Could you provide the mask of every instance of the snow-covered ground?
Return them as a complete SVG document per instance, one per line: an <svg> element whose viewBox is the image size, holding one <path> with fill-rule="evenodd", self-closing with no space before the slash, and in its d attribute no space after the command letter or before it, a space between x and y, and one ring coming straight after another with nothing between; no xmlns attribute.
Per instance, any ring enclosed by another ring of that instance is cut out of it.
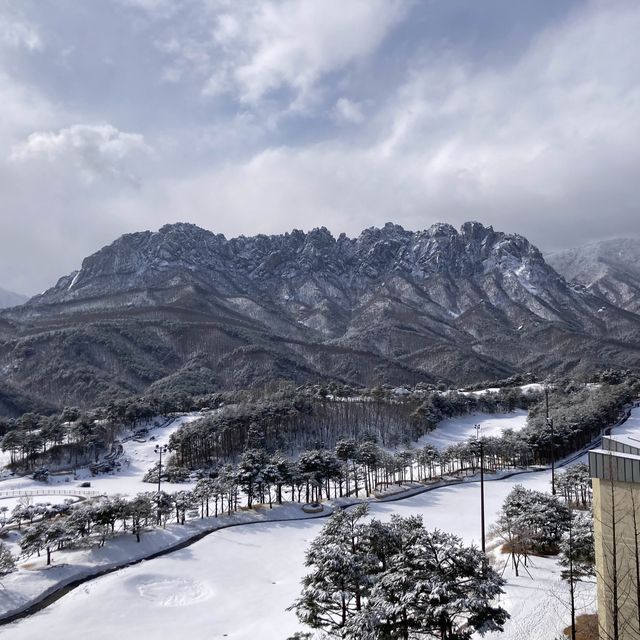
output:
<svg viewBox="0 0 640 640"><path fill-rule="evenodd" d="M158 559L127 568L85 584L40 613L0 629L0 638L28 640L46 634L61 638L72 628L79 637L89 636L96 640L126 635L133 626L138 636L159 638L192 637L280 640L301 629L294 614L285 610L299 593L301 577L305 574L304 554L311 541L319 532L324 520L287 523L267 523L225 530L206 537L192 546ZM427 527L458 533L465 541L478 543L480 535L479 490L478 483L463 483L391 503L378 503L371 506L371 516L387 521L393 515L421 514ZM535 560L536 581L528 577L510 580L505 601L512 612L517 613L509 623L503 638L511 640L548 640L551 630L561 629L567 617L558 615L557 608L539 606L550 601L549 589L562 593L562 587L553 560ZM493 521L505 497L515 484L524 483L532 489L548 489L551 475L547 471L486 484L487 522Z"/></svg>
<svg viewBox="0 0 640 640"><path fill-rule="evenodd" d="M25 498L26 497L8 497L4 498L0 496L0 510L6 507L9 513L10 513L15 506L19 504L36 506L41 505L54 505L63 504L68 501L75 502L79 499L77 497L48 494ZM0 521L2 520L2 516L0 516Z"/></svg>
<svg viewBox="0 0 640 640"><path fill-rule="evenodd" d="M498 414L474 413L444 420L440 422L435 430L419 439L414 446L419 447L428 443L433 445L439 449L443 449L453 444L466 441L476 436L476 425L480 425L480 433L482 437L497 436L507 429L518 431L525 426L527 418L527 410L516 410L510 413Z"/></svg>
<svg viewBox="0 0 640 640"><path fill-rule="evenodd" d="M80 637L89 636L94 640L109 639L116 635L127 637L133 628L139 637L172 638L177 637L282 640L301 628L293 613L285 611L299 593L301 577L305 574L304 552L323 525L323 519L284 523L266 522L219 531L180 551L124 569L84 584L38 614L0 628L0 637L9 640L29 639L46 635L63 638L71 630ZM567 624L567 589L560 579L555 559L535 558L530 574L515 579L508 566L504 573L508 581L503 602L512 615L503 633L485 637L509 640L549 640ZM479 483L464 482L393 502L371 504L371 517L387 520L393 515L421 514L428 529L438 528L457 534L470 544L480 540ZM438 447L475 436L474 424L483 422L483 433L497 433L506 428L522 428L526 416L523 411L505 416L476 415L459 418L429 435L439 437ZM550 472L541 471L486 483L486 518L489 525L493 522L505 497L516 484L539 490L549 490ZM83 561L95 561L100 553L110 554L111 563L138 549L132 536L127 536L123 548L117 545L89 552L92 557ZM615 433L640 434L640 409L635 409L630 420ZM588 584L579 603L588 613L595 609L594 586ZM175 536L188 530L176 525L157 536ZM143 537L141 555L153 543L154 534ZM64 565L36 573L54 578L53 571L64 571ZM496 565L501 569L507 559L496 552ZM188 528L203 526L194 521Z"/></svg>
<svg viewBox="0 0 640 640"><path fill-rule="evenodd" d="M30 477L14 477L3 481L0 485L0 491L37 489L42 490L59 488L72 489L87 481L91 483L91 489L107 495L134 495L140 492L154 490L155 485L142 482L144 475L159 459L154 450L155 446L168 444L170 436L185 423L197 419L200 414L190 414L178 418L163 426L150 428L144 443L129 439L123 442L124 454L118 459L121 464L120 469L111 473L92 476L88 468L80 469L76 475L77 481L67 475L68 482L63 478L51 478L49 483L36 482ZM162 487L164 491L171 492L193 487L188 483L175 484L163 482Z"/></svg>

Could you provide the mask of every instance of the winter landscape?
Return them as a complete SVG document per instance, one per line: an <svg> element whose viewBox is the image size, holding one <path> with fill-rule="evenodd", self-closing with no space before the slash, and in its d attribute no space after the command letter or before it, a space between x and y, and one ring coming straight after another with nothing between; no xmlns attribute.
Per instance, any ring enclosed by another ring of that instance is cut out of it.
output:
<svg viewBox="0 0 640 640"><path fill-rule="evenodd" d="M0 0L0 639L115 637L264 640L640 640L640 218L637 205L640 74L640 6L635 0L545 0L534 3L458 0L103 0Z"/></svg>
<svg viewBox="0 0 640 640"><path fill-rule="evenodd" d="M185 477L179 482L163 481L162 495L178 496L191 493L184 524L179 514L175 520L171 504L161 527L120 525L117 531L104 533L96 523L84 542L74 523L53 546L51 565L47 564L46 539L36 546L41 550L4 577L3 614L17 613L53 592L57 597L42 610L2 628L0 635L29 638L53 630L61 635L71 619L75 629L103 638L125 632L132 623L144 634L171 637L184 631L197 636L204 618L213 637L290 637L305 630L289 608L297 597L305 570L305 554L312 540L320 534L330 513L343 507L352 512L361 502L370 504L366 518L388 522L392 516L421 516L427 528L457 534L465 544L480 546L480 474L473 467L478 439L486 445L486 455L498 451L497 444L519 436L528 429L528 412L513 406L539 401L542 387L528 384L505 391L481 390L471 393L436 392L435 401L447 412L455 412L455 399L467 407L470 398L492 412L480 411L435 421L435 426L409 446L360 450L378 458L371 464L391 468L394 482L348 495L337 456L337 477L319 480L315 466L306 471L303 465L310 452L298 454L301 477L287 482L297 483L303 492L310 476L335 497L325 499L320 513L304 513L303 501L284 500L270 508L264 498L250 510L246 507L250 492L242 474L255 473L256 483L268 483L269 466L253 470L249 465L259 464L255 450L242 454L232 483L241 503L225 513L224 501L218 515L206 517L199 493L203 480ZM23 535L16 525L21 510L36 512L21 517L34 521L71 522L73 515L53 516L51 510L75 496L75 508L95 513L110 500L154 495L147 473L159 461L156 447L175 446L175 436L186 427L221 418L224 408L165 419L153 418L131 433L124 432L112 470L91 473L88 467L77 466L72 476L51 474L45 482L7 472L1 484L0 500L13 518L3 528L5 547L19 555L25 548ZM504 552L502 536L490 534L506 499L516 486L548 493L552 477L548 465L531 464L487 470L484 484L488 547L492 563L506 581L500 603L511 616L503 628L509 638L545 638L566 628L568 617L567 590L556 555L532 555L516 577L510 555ZM381 413L380 398L334 396L329 401L341 414L347 407L356 422L356 406L366 414ZM580 583L576 591L577 615L595 612L595 589L593 579ZM613 428L617 435L640 436L640 409L622 409L622 424ZM557 460L558 477L585 462L584 447ZM410 404L416 393L398 389L384 401L397 413L399 404ZM594 384L572 392L591 402L603 399L602 384ZM128 563L177 546L181 547L163 556L126 567ZM425 458L433 462L432 478L418 480ZM369 473L366 469L348 470L351 482ZM67 593L59 588L80 579L81 583ZM117 569L105 576L81 581L106 569ZM252 604L252 616L243 615L248 597ZM496 411L498 399L513 409ZM222 468L209 475L220 482ZM155 508L143 517L153 522ZM335 452L340 453L344 440L336 442ZM69 498L56 498L56 492L64 492ZM237 416L238 407L225 409ZM463 466L471 454L471 467Z"/></svg>

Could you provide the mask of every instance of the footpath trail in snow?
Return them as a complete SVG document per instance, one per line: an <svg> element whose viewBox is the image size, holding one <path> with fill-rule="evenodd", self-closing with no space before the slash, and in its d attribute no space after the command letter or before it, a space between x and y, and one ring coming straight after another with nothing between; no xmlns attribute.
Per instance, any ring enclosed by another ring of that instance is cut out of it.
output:
<svg viewBox="0 0 640 640"><path fill-rule="evenodd" d="M285 610L299 593L301 577L305 574L304 555L311 541L319 532L325 521L321 519L282 523L264 523L220 531L170 555L123 569L83 585L41 612L0 629L0 638L9 640L30 639L46 635L63 638L72 629L76 635L101 640L120 635L126 638L132 628L139 637L172 638L178 637L282 640L301 628L293 613ZM555 559L535 559L531 571L535 581L526 575L516 578L506 571L508 582L503 602L512 615L503 634L492 634L484 637L511 640L549 640L566 625L567 615L561 600L566 596L566 586L560 581ZM468 543L478 544L480 538L479 483L465 483L438 489L395 502L371 504L371 517L387 520L393 515L421 514L428 529L437 528L457 534ZM494 521L505 497L517 483L536 490L549 490L550 472L544 471L486 483L486 518L488 525ZM637 408L624 428L626 432L640 434L640 414ZM595 606L592 588L587 588L581 603L592 611ZM468 415L470 429L479 420ZM467 438L458 430L456 441ZM512 416L512 420L521 420L522 416ZM501 555L500 567L506 559Z"/></svg>

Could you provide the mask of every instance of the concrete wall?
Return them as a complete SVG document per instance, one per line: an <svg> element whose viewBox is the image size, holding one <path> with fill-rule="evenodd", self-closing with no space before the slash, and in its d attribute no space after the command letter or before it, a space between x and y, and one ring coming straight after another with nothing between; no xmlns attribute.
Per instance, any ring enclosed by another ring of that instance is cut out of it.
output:
<svg viewBox="0 0 640 640"><path fill-rule="evenodd" d="M640 640L640 595L637 575L640 571L640 484L593 478L593 497L598 603L598 613L600 629L600 640ZM618 628L617 635L615 631L616 617ZM617 584L617 595L613 585Z"/></svg>

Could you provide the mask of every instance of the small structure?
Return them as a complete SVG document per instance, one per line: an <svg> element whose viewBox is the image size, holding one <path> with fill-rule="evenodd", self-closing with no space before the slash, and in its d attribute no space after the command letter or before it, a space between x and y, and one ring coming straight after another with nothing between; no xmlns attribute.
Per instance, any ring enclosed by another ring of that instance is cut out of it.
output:
<svg viewBox="0 0 640 640"><path fill-rule="evenodd" d="M599 630L601 638L615 638L619 640L638 640L640 636L640 441L628 436L604 436L601 448L589 451L589 464L593 487L593 499Z"/></svg>
<svg viewBox="0 0 640 640"><path fill-rule="evenodd" d="M319 503L312 503L310 504L305 504L301 507L303 512L309 514L321 513L324 509L323 505Z"/></svg>

